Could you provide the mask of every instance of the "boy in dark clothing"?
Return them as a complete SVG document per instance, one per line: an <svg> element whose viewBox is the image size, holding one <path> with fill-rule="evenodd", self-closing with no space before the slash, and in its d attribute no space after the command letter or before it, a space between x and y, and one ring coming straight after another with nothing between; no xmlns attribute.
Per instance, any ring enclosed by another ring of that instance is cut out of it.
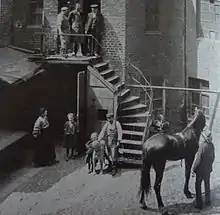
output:
<svg viewBox="0 0 220 215"><path fill-rule="evenodd" d="M204 181L205 187L205 201L206 205L210 205L211 203L210 188L210 174L212 171L212 167L215 157L215 150L214 146L212 142L212 136L210 131L206 131L205 138L204 136L205 141L201 143L197 152L196 155L193 165L192 170L192 172L196 174L196 181L195 185L196 193L196 202L195 207L198 209L202 209L203 205L202 197L201 188L202 181Z"/></svg>

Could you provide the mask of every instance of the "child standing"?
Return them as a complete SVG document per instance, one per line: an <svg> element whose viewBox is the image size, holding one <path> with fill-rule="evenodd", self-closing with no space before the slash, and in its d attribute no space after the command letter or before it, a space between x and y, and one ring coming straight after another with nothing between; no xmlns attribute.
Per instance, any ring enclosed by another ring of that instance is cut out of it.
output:
<svg viewBox="0 0 220 215"><path fill-rule="evenodd" d="M62 147L66 148L66 161L67 161L72 157L74 156L74 153L76 145L76 138L77 126L75 122L74 121L74 114L72 113L68 113L67 116L68 120L64 125L64 137L65 135L64 146Z"/></svg>
<svg viewBox="0 0 220 215"><path fill-rule="evenodd" d="M86 144L87 151L86 154L86 164L88 164L88 169L89 173L92 173L93 171L93 154L94 148L93 150L93 145L92 143L98 139L98 134L99 133L96 132L92 133L90 139Z"/></svg>

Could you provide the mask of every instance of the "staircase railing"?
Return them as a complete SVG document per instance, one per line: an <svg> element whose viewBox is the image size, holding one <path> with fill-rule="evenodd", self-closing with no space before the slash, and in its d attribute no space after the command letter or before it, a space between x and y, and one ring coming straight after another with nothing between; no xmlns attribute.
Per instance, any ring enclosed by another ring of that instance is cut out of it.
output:
<svg viewBox="0 0 220 215"><path fill-rule="evenodd" d="M132 80L134 80L140 87L143 91L145 96L144 102L146 106L148 102L148 116L147 116L145 125L144 130L144 134L142 138L142 144L144 143L149 134L150 119L153 107L153 90L151 86L151 85L142 72L142 71L131 63L129 61L129 65L136 70L139 74L142 79L143 77L144 83L143 85L142 83L135 78L131 76ZM145 87L146 85L150 87L149 88L150 92L148 94L148 91L146 87Z"/></svg>

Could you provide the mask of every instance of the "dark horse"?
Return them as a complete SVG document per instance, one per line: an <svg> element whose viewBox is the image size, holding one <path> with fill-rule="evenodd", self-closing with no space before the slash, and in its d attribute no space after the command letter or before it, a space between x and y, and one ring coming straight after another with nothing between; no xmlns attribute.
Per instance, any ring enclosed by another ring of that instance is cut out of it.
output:
<svg viewBox="0 0 220 215"><path fill-rule="evenodd" d="M164 206L160 192L163 175L165 169L165 165L167 160L174 161L185 159L185 180L184 193L187 198L192 198L192 194L189 190L189 181L191 170L192 164L199 145L199 139L202 132L206 124L206 120L204 114L198 109L196 111L193 119L182 132L171 135L165 134L164 133L156 134L149 138L143 145L143 161L141 171L141 180L140 189L139 193L141 197L140 200L141 207L147 208L145 201L145 194L147 195L149 193L151 185L150 184L150 173L151 165L154 169L156 174L156 178L154 186L155 191L159 209L164 214L168 214L168 211L164 211Z"/></svg>

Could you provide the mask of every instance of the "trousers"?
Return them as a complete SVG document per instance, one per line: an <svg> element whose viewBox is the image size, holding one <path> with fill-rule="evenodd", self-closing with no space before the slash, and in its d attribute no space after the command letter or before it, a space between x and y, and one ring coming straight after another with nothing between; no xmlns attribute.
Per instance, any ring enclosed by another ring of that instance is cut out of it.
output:
<svg viewBox="0 0 220 215"><path fill-rule="evenodd" d="M196 203L198 206L202 206L203 204L202 197L201 186L203 181L204 181L205 193L205 201L208 205L209 204L211 200L210 197L210 173L206 173L208 174L200 175L201 174L196 174L196 180L195 184L196 194Z"/></svg>

